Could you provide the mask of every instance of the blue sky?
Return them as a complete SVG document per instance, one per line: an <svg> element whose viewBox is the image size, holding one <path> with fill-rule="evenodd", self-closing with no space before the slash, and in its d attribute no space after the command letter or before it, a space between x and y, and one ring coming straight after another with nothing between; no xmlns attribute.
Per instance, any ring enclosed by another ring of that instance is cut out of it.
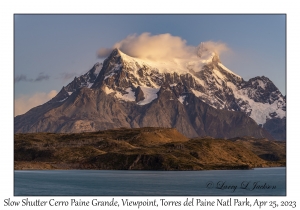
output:
<svg viewBox="0 0 300 210"><path fill-rule="evenodd" d="M14 15L14 66L15 88L15 105L22 104L27 104L28 108L23 106L20 112L42 103L54 96L62 87L72 81L74 77L86 72L97 62L101 62L104 60L97 58L97 52L100 48L111 47L116 43L124 39L129 35L135 34L139 35L145 32L149 32L153 35L168 33L186 40L187 45L196 46L201 42L210 41L226 43L230 51L221 54L221 60L224 65L247 80L256 76L268 76L285 96L286 50L286 15L276 15Z"/></svg>

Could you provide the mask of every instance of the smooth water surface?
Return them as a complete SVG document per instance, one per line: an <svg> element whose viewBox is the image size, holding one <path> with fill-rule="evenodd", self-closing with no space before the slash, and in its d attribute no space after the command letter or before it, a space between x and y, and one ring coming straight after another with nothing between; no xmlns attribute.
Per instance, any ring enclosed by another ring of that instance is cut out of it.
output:
<svg viewBox="0 0 300 210"><path fill-rule="evenodd" d="M129 195L136 196L172 196L179 195L183 196L194 195L226 195L230 196L255 195L286 195L286 167L277 167L275 168L257 168L253 170L221 170L199 171L134 171L112 170L15 170L14 175L14 196L36 196L61 195L72 196L76 195L81 196L125 196Z"/></svg>

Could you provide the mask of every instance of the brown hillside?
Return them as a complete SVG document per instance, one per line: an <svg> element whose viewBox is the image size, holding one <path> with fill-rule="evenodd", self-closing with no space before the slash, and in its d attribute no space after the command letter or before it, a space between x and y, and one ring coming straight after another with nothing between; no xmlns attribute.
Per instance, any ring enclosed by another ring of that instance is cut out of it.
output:
<svg viewBox="0 0 300 210"><path fill-rule="evenodd" d="M285 142L274 142L263 139L253 139L253 138L225 140L226 139L200 138L188 139L175 129L171 128L149 128L137 128L133 129L123 128L94 132L89 132L72 134L52 133L37 133L15 134L14 152L15 164L15 169L101 169L144 170L189 170L232 169L249 169L254 167L285 166Z"/></svg>

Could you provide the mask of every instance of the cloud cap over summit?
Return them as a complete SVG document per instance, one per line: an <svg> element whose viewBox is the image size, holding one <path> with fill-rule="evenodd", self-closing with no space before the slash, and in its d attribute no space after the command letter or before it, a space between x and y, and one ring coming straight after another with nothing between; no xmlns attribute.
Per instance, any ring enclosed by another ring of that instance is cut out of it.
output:
<svg viewBox="0 0 300 210"><path fill-rule="evenodd" d="M174 59L179 60L185 65L189 62L200 62L199 57L203 60L207 59L212 55L217 54L219 55L223 52L230 50L226 44L222 42L217 42L209 41L200 43L198 46L192 46L187 44L186 40L185 40L178 36L174 36L168 33L164 34L154 35L149 34L151 33L143 33L139 35L135 34L127 36L126 38L114 44L112 48L103 48L99 49L98 53L98 57L103 58L108 56L114 48L117 48L129 56L137 58L163 62L164 61L173 61Z"/></svg>

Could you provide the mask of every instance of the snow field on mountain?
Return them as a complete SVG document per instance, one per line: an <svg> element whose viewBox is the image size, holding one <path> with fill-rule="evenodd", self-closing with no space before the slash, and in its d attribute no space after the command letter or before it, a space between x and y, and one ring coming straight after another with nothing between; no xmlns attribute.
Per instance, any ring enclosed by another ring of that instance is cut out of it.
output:
<svg viewBox="0 0 300 210"><path fill-rule="evenodd" d="M218 63L219 66L230 73L240 78L241 78L241 77L230 70L222 64L220 63Z"/></svg>
<svg viewBox="0 0 300 210"><path fill-rule="evenodd" d="M115 96L120 99L122 100L129 101L135 101L135 94L132 90L131 88L127 88L126 91L127 92L129 93L122 95L120 92L116 91L115 90L116 94Z"/></svg>
<svg viewBox="0 0 300 210"><path fill-rule="evenodd" d="M157 92L158 92L160 88L156 88L144 87L141 86L141 88L144 94L145 99L137 103L139 105L144 105L149 103L155 99L157 98Z"/></svg>
<svg viewBox="0 0 300 210"><path fill-rule="evenodd" d="M141 88L144 94L145 99L137 103L139 105L143 105L147 104L151 102L155 99L157 98L157 93L159 90L159 88L143 87L142 85ZM128 101L135 101L136 98L134 93L131 88L127 88L126 90L127 94L123 94L123 95L118 91L111 89L106 86L105 89L106 94L108 94L115 93L115 97L121 100Z"/></svg>
<svg viewBox="0 0 300 210"><path fill-rule="evenodd" d="M281 109L279 109L277 104L279 100L274 101L272 104L266 103L256 102L252 99L250 99L247 95L247 90L237 90L237 88L233 83L229 82L227 84L233 91L235 98L240 98L245 101L248 101L251 108L252 109L250 117L255 120L258 124L264 124L268 118L270 118L269 114L275 112L276 112L278 117L281 118L285 117L285 113L286 112Z"/></svg>

